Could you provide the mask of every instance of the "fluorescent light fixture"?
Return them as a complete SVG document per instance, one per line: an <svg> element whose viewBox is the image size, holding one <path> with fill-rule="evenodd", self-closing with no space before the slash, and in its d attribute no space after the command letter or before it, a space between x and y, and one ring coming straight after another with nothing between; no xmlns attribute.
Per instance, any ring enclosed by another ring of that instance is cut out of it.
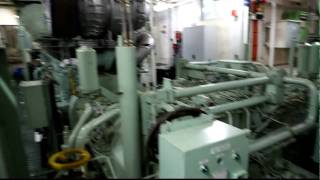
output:
<svg viewBox="0 0 320 180"><path fill-rule="evenodd" d="M164 3L165 2L161 2L157 3L154 7L154 11L158 12L166 10L172 7L172 4Z"/></svg>
<svg viewBox="0 0 320 180"><path fill-rule="evenodd" d="M192 2L198 2L195 0L165 0L163 1L158 1L156 5L154 7L154 11L156 11L157 12L166 10L172 8L186 4Z"/></svg>

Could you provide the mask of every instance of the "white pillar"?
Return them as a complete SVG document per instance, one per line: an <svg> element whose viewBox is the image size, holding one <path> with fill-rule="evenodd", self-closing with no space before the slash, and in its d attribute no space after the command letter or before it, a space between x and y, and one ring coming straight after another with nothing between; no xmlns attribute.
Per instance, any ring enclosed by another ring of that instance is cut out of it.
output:
<svg viewBox="0 0 320 180"><path fill-rule="evenodd" d="M277 11L277 7L276 0L272 0L271 3L271 18L270 31L269 50L269 66L273 67L274 66L275 48L276 29Z"/></svg>

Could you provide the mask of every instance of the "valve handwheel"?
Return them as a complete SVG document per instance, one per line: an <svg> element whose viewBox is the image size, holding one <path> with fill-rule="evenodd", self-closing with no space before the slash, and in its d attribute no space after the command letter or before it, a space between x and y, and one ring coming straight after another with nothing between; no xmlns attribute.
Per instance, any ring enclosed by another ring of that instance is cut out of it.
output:
<svg viewBox="0 0 320 180"><path fill-rule="evenodd" d="M56 153L52 155L49 159L49 164L53 169L60 170L68 170L78 168L87 164L89 161L91 157L90 153L86 150L85 149L73 148L69 148L71 149L66 149L62 151Z"/></svg>

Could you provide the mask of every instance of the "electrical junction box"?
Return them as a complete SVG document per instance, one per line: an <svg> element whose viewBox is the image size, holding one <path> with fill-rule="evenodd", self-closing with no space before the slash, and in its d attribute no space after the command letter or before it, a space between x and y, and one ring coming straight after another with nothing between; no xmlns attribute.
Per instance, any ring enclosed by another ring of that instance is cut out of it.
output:
<svg viewBox="0 0 320 180"><path fill-rule="evenodd" d="M159 135L160 178L247 178L248 174L247 171L248 165L249 143L247 138L248 130L242 130L217 120L193 126L189 126L189 127L170 132L166 132Z"/></svg>
<svg viewBox="0 0 320 180"><path fill-rule="evenodd" d="M46 82L39 80L41 81L24 81L20 83L20 87L22 91L24 98L24 104L26 111L28 122L28 126L35 129L38 128L48 127L49 125L49 119L51 116L50 100L48 84Z"/></svg>

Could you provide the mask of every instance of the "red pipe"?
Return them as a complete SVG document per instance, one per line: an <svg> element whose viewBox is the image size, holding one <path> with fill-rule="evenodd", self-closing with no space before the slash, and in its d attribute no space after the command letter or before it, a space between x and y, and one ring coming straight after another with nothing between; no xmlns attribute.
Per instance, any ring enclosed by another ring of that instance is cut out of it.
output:
<svg viewBox="0 0 320 180"><path fill-rule="evenodd" d="M257 61L258 47L258 35L259 31L258 24L258 20L254 19L256 20L252 20L252 59L254 62ZM251 10L253 13L257 13L258 11L259 4L255 1L252 1L251 6ZM265 1L261 2L264 3L264 2Z"/></svg>
<svg viewBox="0 0 320 180"><path fill-rule="evenodd" d="M253 32L252 36L253 34L252 45L252 59L253 61L257 61L258 47L258 35L259 31L258 24L258 20L253 20Z"/></svg>

